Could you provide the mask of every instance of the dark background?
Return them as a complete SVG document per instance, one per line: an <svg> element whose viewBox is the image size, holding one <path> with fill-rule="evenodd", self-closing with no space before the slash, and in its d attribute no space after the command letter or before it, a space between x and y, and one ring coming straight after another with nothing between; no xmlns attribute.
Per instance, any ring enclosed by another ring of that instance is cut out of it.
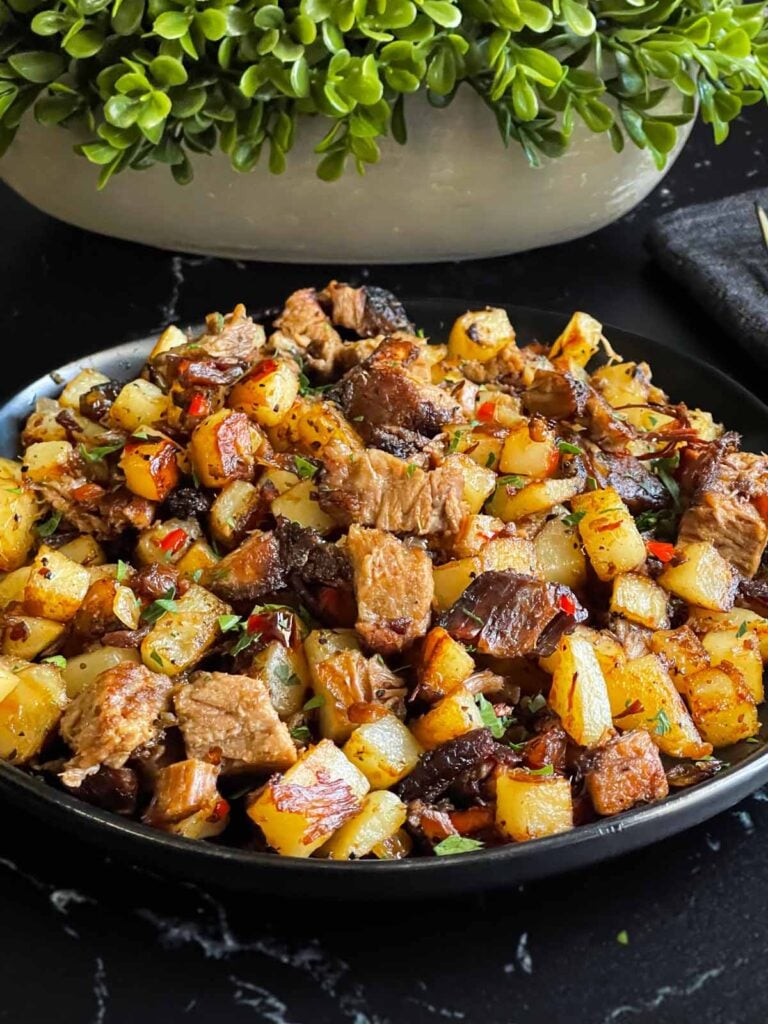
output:
<svg viewBox="0 0 768 1024"><path fill-rule="evenodd" d="M458 1020L471 1024L646 1024L762 1022L768 1019L768 986L763 977L768 938L767 793L760 791L730 813L650 849L584 872L470 900L449 892L441 903L398 902L399 892L385 905L337 904L292 900L287 890L270 899L208 891L116 861L0 803L0 1021L28 1024L179 1024L267 1022L274 1024L412 1024ZM238 300L253 308L273 304L298 285L367 277L407 297L448 295L537 306L567 312L577 308L710 361L764 396L764 376L728 337L651 265L642 243L650 221L664 210L767 184L763 110L741 120L726 146L716 150L702 125L661 187L632 214L587 239L514 257L419 267L318 267L248 264L169 254L84 233L47 219L0 186L0 331L5 359L1 390L6 392L75 356L158 330L170 321L197 322L211 309L228 310Z"/></svg>

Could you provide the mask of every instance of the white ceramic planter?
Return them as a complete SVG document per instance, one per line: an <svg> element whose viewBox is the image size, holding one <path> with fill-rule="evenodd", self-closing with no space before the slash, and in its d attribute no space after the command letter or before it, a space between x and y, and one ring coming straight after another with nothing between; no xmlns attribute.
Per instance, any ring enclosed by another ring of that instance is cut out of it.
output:
<svg viewBox="0 0 768 1024"><path fill-rule="evenodd" d="M41 128L29 117L0 166L0 176L27 201L61 220L97 232L174 250L239 258L296 262L411 262L480 257L511 253L576 238L609 224L639 203L662 178L648 153L628 143L622 154L614 154L606 135L596 135L579 126L568 154L537 169L530 168L518 144L503 148L493 116L470 90L464 89L447 110L434 110L419 98L408 103L409 142L405 147L385 139L382 162L361 178L352 169L337 183L323 183L314 174L317 158L312 149L322 131L321 124L304 125L285 174L274 177L261 165L248 175L236 174L223 154L196 158L194 183L183 188L175 184L166 166L120 174L100 193L95 190L96 169L71 151L76 138L64 129ZM688 137L683 130L670 164Z"/></svg>

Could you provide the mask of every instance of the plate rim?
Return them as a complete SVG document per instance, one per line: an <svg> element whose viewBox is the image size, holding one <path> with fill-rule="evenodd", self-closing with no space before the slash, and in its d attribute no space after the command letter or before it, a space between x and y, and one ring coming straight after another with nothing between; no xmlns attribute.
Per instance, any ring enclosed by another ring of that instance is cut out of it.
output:
<svg viewBox="0 0 768 1024"><path fill-rule="evenodd" d="M167 855L167 859L197 863L199 871L236 867L241 878L237 887L255 887L276 872L304 878L305 884L332 878L356 888L354 881L378 887L380 883L405 877L417 879L435 894L445 894L448 882L460 884L465 891L515 883L580 867L649 845L699 823L733 805L768 780L768 741L740 761L694 787L674 791L661 801L580 826L557 835L480 850L457 857L410 858L400 861L364 861L357 863L280 856L170 835L86 803L13 765L0 760L0 792L39 817L53 814L67 830L86 840L107 836L136 851ZM145 354L157 338L146 335L78 357L32 381L0 400L0 421L9 422L15 436L19 417L36 396L57 392L63 384L92 361L136 359ZM747 399L752 410L765 416L768 431L768 407L757 395L714 365L657 340L611 324L603 324L606 335L623 335L636 345L647 345L704 372L725 386L733 399ZM467 298L405 297L402 303L431 309L440 319L451 319L457 309L481 308L491 304L489 300L479 303ZM571 314L505 302L496 303L514 316L549 322L553 329L562 329ZM391 898L392 892L387 888L378 894ZM488 876L481 874L481 865L489 866ZM568 863L556 863L561 853ZM378 895L372 887L367 894Z"/></svg>

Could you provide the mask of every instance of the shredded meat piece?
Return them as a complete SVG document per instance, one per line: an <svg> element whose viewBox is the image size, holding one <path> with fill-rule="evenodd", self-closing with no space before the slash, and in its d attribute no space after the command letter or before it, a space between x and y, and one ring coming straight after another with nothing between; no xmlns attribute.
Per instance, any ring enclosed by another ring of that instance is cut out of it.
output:
<svg viewBox="0 0 768 1024"><path fill-rule="evenodd" d="M248 364L253 363L259 356L259 351L265 342L265 333L263 328L246 315L246 309L242 304L238 304L231 313L222 318L215 313L206 318L206 332L194 341L193 345L214 360L226 359Z"/></svg>
<svg viewBox="0 0 768 1024"><path fill-rule="evenodd" d="M671 498L668 492L657 476L648 468L647 464L630 455L604 452L592 447L585 448L590 472L596 479L599 487L612 487L627 505L630 511L634 514L650 510L659 510L669 506Z"/></svg>
<svg viewBox="0 0 768 1024"><path fill-rule="evenodd" d="M612 616L610 623L610 630L623 647L629 660L640 658L651 652L649 640L653 632L646 627L629 621L620 616Z"/></svg>
<svg viewBox="0 0 768 1024"><path fill-rule="evenodd" d="M104 523L100 531L90 531L105 537L113 537L127 529L132 528L141 531L149 528L155 519L156 509L156 503L140 497L121 487L107 495L100 507L100 512L104 519Z"/></svg>
<svg viewBox="0 0 768 1024"><path fill-rule="evenodd" d="M315 345L331 342L342 342L338 332L334 329L328 316L322 307L315 288L300 289L289 296L280 315L274 321L275 328L283 335L292 340L301 351L311 350Z"/></svg>
<svg viewBox="0 0 768 1024"><path fill-rule="evenodd" d="M85 778L76 790L76 795L88 803L124 816L132 816L137 808L139 789L138 779L135 771L129 767L113 768L102 765L95 773Z"/></svg>
<svg viewBox="0 0 768 1024"><path fill-rule="evenodd" d="M370 285L356 288L332 280L319 297L321 303L331 303L331 319L335 325L354 331L363 339L378 334L389 334L397 330L412 331L413 327L407 316L402 303L390 292L382 288Z"/></svg>
<svg viewBox="0 0 768 1024"><path fill-rule="evenodd" d="M446 792L460 776L492 757L496 748L490 729L483 728L471 731L445 743L423 755L416 767L396 788L399 795L406 803L416 800L433 803Z"/></svg>
<svg viewBox="0 0 768 1024"><path fill-rule="evenodd" d="M351 457L346 447L334 441L327 445L323 453L324 465L318 484L319 499L322 507L342 524L358 523L394 533L410 533L420 535L457 532L466 513L466 507L463 500L464 477L460 465L449 456L440 468L427 472L410 466L400 459L376 449L368 450Z"/></svg>
<svg viewBox="0 0 768 1024"><path fill-rule="evenodd" d="M768 542L768 525L753 504L743 499L711 492L704 495L700 503L687 510L681 519L678 538L678 543L690 543L704 541L712 543L723 557L745 576L752 577L757 572Z"/></svg>
<svg viewBox="0 0 768 1024"><path fill-rule="evenodd" d="M422 346L415 342L387 341L363 364L349 371L328 396L340 405L368 445L374 443L384 449L390 435L399 440L401 450L418 450L446 424L454 420L460 413L459 403L446 391L412 374L408 366L420 358Z"/></svg>
<svg viewBox="0 0 768 1024"><path fill-rule="evenodd" d="M142 665L122 663L101 674L93 684L83 690L68 706L61 720L60 733L75 754L65 765L61 777L64 784L72 788L79 788L84 778L97 772L101 765L121 769L136 749L156 738L162 730L162 716L169 706L172 683L166 676L150 671Z"/></svg>
<svg viewBox="0 0 768 1024"><path fill-rule="evenodd" d="M349 583L352 577L352 571L348 556L342 547L325 541L315 530L300 525L283 517L278 517L275 532L280 548L281 563L287 574L297 574L304 583L310 586L320 585L339 587Z"/></svg>
<svg viewBox="0 0 768 1024"><path fill-rule="evenodd" d="M161 506L161 514L163 519L172 518L188 519L206 514L210 509L213 502L211 496L201 489L193 487L180 487L171 492Z"/></svg>
<svg viewBox="0 0 768 1024"><path fill-rule="evenodd" d="M153 799L144 817L146 823L158 828L178 823L206 809L215 807L221 799L217 787L219 767L206 761L191 758L163 767L157 774Z"/></svg>
<svg viewBox="0 0 768 1024"><path fill-rule="evenodd" d="M539 414L548 419L561 420L574 420L583 416L589 394L589 387L568 373L546 370L540 370L535 373L533 382L522 395L523 404L528 414Z"/></svg>
<svg viewBox="0 0 768 1024"><path fill-rule="evenodd" d="M450 836L459 834L452 822L448 812L429 805L420 800L414 800L409 804L406 823L409 830L421 847L428 849L432 848L442 841Z"/></svg>
<svg viewBox="0 0 768 1024"><path fill-rule="evenodd" d="M629 809L639 802L650 802L667 796L669 789L658 749L646 730L635 730L611 739L607 744L590 755L590 766L585 774L586 788L598 814L613 815Z"/></svg>
<svg viewBox="0 0 768 1024"><path fill-rule="evenodd" d="M510 571L484 572L474 580L455 604L440 617L440 624L458 641L475 644L480 652L498 657L516 657L536 653L542 655L552 652L561 637L587 618L587 613L568 587L548 583Z"/></svg>
<svg viewBox="0 0 768 1024"><path fill-rule="evenodd" d="M204 584L217 595L229 601L257 599L282 588L285 581L285 569L281 560L280 543L273 532L256 531L239 547L222 559L215 567L206 573Z"/></svg>
<svg viewBox="0 0 768 1024"><path fill-rule="evenodd" d="M431 559L422 549L407 546L388 532L351 525L346 545L351 561L358 608L358 618L355 628L370 648L382 654L392 654L400 651L415 639L424 635L429 627L434 589Z"/></svg>
<svg viewBox="0 0 768 1024"><path fill-rule="evenodd" d="M151 630L151 626L147 624L139 629L135 630L119 630L105 633L102 637L102 642L104 646L110 646L119 647L127 649L138 649L145 638Z"/></svg>
<svg viewBox="0 0 768 1024"><path fill-rule="evenodd" d="M603 451L622 453L626 452L628 443L635 438L636 432L628 423L620 419L616 412L602 395L590 387L589 394L585 406L585 419L588 429L589 436Z"/></svg>
<svg viewBox="0 0 768 1024"><path fill-rule="evenodd" d="M189 758L220 761L224 773L246 769L261 772L288 769L296 760L296 749L286 726L280 720L271 702L268 688L262 680L242 675L231 675L219 672L198 672L193 675L191 683L177 691L174 704Z"/></svg>
<svg viewBox="0 0 768 1024"><path fill-rule="evenodd" d="M189 581L187 577L181 575L173 565L155 562L143 567L130 578L129 585L137 596L151 602L163 597L171 590L175 591L175 596L182 596L189 589Z"/></svg>
<svg viewBox="0 0 768 1024"><path fill-rule="evenodd" d="M537 735L527 741L522 752L523 762L527 768L535 770L543 768L547 765L552 765L557 772L564 773L566 766L566 757L568 742L568 737L558 719L554 717L549 717L536 724L539 728Z"/></svg>
<svg viewBox="0 0 768 1024"><path fill-rule="evenodd" d="M737 434L727 433L709 446L683 477L683 484L691 494L690 505L680 520L679 542L708 541L714 545L722 556L747 577L753 577L759 568L768 543L768 525L753 501L768 501L768 455L757 455L739 451L740 439Z"/></svg>
<svg viewBox="0 0 768 1024"><path fill-rule="evenodd" d="M91 420L98 423L104 422L115 399L122 389L123 384L117 381L109 381L105 383L96 385L79 398L79 410L82 415Z"/></svg>

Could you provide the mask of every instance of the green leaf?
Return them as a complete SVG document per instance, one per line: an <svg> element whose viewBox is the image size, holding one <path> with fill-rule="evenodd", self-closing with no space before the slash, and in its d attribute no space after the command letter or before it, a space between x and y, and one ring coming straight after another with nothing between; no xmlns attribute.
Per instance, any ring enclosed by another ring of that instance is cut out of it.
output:
<svg viewBox="0 0 768 1024"><path fill-rule="evenodd" d="M65 71L65 62L63 57L58 54L41 51L24 51L10 55L7 62L15 72L27 81L37 84L46 84L53 81Z"/></svg>
<svg viewBox="0 0 768 1024"><path fill-rule="evenodd" d="M218 626L222 633L228 632L238 627L242 622L241 617L234 614L226 614L218 617Z"/></svg>
<svg viewBox="0 0 768 1024"><path fill-rule="evenodd" d="M273 29L279 29L283 26L285 18L284 13L279 5L269 4L258 9L253 17L253 23L256 28L264 30Z"/></svg>
<svg viewBox="0 0 768 1024"><path fill-rule="evenodd" d="M501 739L506 731L506 725L504 721L497 716L493 706L483 694L478 694L475 699L484 726L490 729L492 734L495 739Z"/></svg>
<svg viewBox="0 0 768 1024"><path fill-rule="evenodd" d="M94 28L87 27L82 29L70 38L65 46L66 52L71 56L77 59L86 59L94 55L99 52L104 44L104 37L101 32Z"/></svg>
<svg viewBox="0 0 768 1024"><path fill-rule="evenodd" d="M53 535L56 531L63 517L62 512L55 512L45 520L37 524L36 529L37 534L42 538L47 538Z"/></svg>
<svg viewBox="0 0 768 1024"><path fill-rule="evenodd" d="M54 95L52 96L44 96L38 99L35 105L35 117L40 124L47 125L59 124L74 113L80 107L81 101L78 95ZM3 111L2 101L0 97L0 117Z"/></svg>
<svg viewBox="0 0 768 1024"><path fill-rule="evenodd" d="M19 93L18 87L12 83L2 83L0 86L0 118L2 118L3 114L9 109L16 99Z"/></svg>
<svg viewBox="0 0 768 1024"><path fill-rule="evenodd" d="M35 15L31 23L32 31L43 37L50 36L66 31L72 18L63 13L52 11L42 11Z"/></svg>
<svg viewBox="0 0 768 1024"><path fill-rule="evenodd" d="M547 32L551 28L553 21L553 14L549 7L534 0L520 0L519 5L520 16L523 20L525 25L533 31L539 33Z"/></svg>
<svg viewBox="0 0 768 1024"><path fill-rule="evenodd" d="M120 128L128 128L135 123L141 110L141 102L125 95L118 95L110 98L105 105L104 110L106 119L114 126Z"/></svg>
<svg viewBox="0 0 768 1024"><path fill-rule="evenodd" d="M175 11L166 11L158 16L155 20L152 27L155 34L165 39L179 39L187 33L189 27L192 22L192 16Z"/></svg>
<svg viewBox="0 0 768 1024"><path fill-rule="evenodd" d="M326 155L320 162L317 169L317 176L322 180L329 182L337 180L343 173L347 155L346 150L337 150Z"/></svg>
<svg viewBox="0 0 768 1024"><path fill-rule="evenodd" d="M518 74L514 79L512 85L512 96L513 106L516 116L522 121L532 121L537 117L539 109L537 97L534 89L523 75Z"/></svg>
<svg viewBox="0 0 768 1024"><path fill-rule="evenodd" d="M444 28L455 28L461 23L462 17L460 9L452 3L447 0L423 0L421 7L422 11L437 24Z"/></svg>
<svg viewBox="0 0 768 1024"><path fill-rule="evenodd" d="M217 41L224 37L227 31L227 20L225 15L221 11L214 8L208 8L199 12L195 16L194 21L195 25L199 28L205 38L212 41Z"/></svg>
<svg viewBox="0 0 768 1024"><path fill-rule="evenodd" d="M434 853L438 856L444 856L468 853L477 851L482 849L485 845L481 841L467 837L456 835L452 835L444 839L434 847Z"/></svg>
<svg viewBox="0 0 768 1024"><path fill-rule="evenodd" d="M577 2L577 0L560 0L561 12L567 26L578 36L584 37L592 35L596 28L596 21L594 16L587 6Z"/></svg>
<svg viewBox="0 0 768 1024"><path fill-rule="evenodd" d="M141 110L137 119L137 123L141 129L151 129L162 123L171 111L172 104L170 98L164 93L157 91L152 91L149 98L143 102Z"/></svg>
<svg viewBox="0 0 768 1024"><path fill-rule="evenodd" d="M673 126L664 122L647 119L644 122L644 127L645 135L653 147L661 153L667 154L674 148L677 138L677 132Z"/></svg>
<svg viewBox="0 0 768 1024"><path fill-rule="evenodd" d="M149 68L153 80L165 88L176 86L186 83L188 79L188 74L181 61L173 57L161 55L151 61Z"/></svg>
<svg viewBox="0 0 768 1024"><path fill-rule="evenodd" d="M111 146L105 143L93 143L79 146L79 152L87 158L92 163L99 165L105 165L115 158L119 152ZM81 454L90 461L91 457L90 453L81 445Z"/></svg>
<svg viewBox="0 0 768 1024"><path fill-rule="evenodd" d="M67 659L61 655L55 655L41 659L44 664L50 664L62 670L67 667Z"/></svg>
<svg viewBox="0 0 768 1024"><path fill-rule="evenodd" d="M301 480L311 478L316 474L318 467L307 459L298 455L294 457L294 465L296 473Z"/></svg>
<svg viewBox="0 0 768 1024"><path fill-rule="evenodd" d="M119 8L112 14L112 27L119 36L129 36L138 30L144 14L145 6L145 0L121 0Z"/></svg>
<svg viewBox="0 0 768 1024"><path fill-rule="evenodd" d="M319 708L324 706L326 702L323 694L318 694L307 700L303 707L303 711L308 711Z"/></svg>

